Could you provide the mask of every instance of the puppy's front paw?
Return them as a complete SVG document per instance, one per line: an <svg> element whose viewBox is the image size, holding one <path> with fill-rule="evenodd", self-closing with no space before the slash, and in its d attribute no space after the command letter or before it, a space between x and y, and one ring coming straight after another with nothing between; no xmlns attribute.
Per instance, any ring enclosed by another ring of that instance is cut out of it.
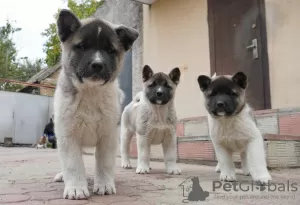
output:
<svg viewBox="0 0 300 205"><path fill-rule="evenodd" d="M269 183L272 179L272 177L268 174L264 174L266 175L259 176L252 179L259 185L265 185Z"/></svg>
<svg viewBox="0 0 300 205"><path fill-rule="evenodd" d="M246 168L242 168L243 174L246 176L250 176L250 173L248 169Z"/></svg>
<svg viewBox="0 0 300 205"><path fill-rule="evenodd" d="M248 166L242 163L242 166L241 166L243 173L245 176L249 176L250 174L250 170L249 172Z"/></svg>
<svg viewBox="0 0 300 205"><path fill-rule="evenodd" d="M80 187L72 186L66 186L64 190L63 196L65 199L78 200L87 199L90 195L87 186L78 186Z"/></svg>
<svg viewBox="0 0 300 205"><path fill-rule="evenodd" d="M56 175L54 178L54 181L57 182L63 182L63 172L61 172L57 174Z"/></svg>
<svg viewBox="0 0 300 205"><path fill-rule="evenodd" d="M139 174L149 174L150 172L150 168L145 166L138 166L136 169L136 173Z"/></svg>
<svg viewBox="0 0 300 205"><path fill-rule="evenodd" d="M95 184L94 187L93 192L98 195L109 195L116 194L116 190L115 185L114 183L101 184L101 183L99 184Z"/></svg>
<svg viewBox="0 0 300 205"><path fill-rule="evenodd" d="M235 174L233 174L221 173L220 176L220 181L226 181L231 182L236 181L236 177Z"/></svg>
<svg viewBox="0 0 300 205"><path fill-rule="evenodd" d="M180 167L179 169L177 166L172 166L174 167L168 167L167 169L167 173L170 175L180 175L181 173Z"/></svg>

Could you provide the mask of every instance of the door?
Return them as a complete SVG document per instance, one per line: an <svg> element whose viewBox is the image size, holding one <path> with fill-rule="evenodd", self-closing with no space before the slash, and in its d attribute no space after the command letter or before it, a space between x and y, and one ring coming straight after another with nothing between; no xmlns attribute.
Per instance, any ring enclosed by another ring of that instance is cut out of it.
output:
<svg viewBox="0 0 300 205"><path fill-rule="evenodd" d="M14 93L10 92L0 91L0 106L1 104L0 111L0 143L2 143L4 142L4 138L8 137L9 138L13 138L13 142L15 142L14 139L14 108L15 102Z"/></svg>
<svg viewBox="0 0 300 205"><path fill-rule="evenodd" d="M132 99L132 51L131 49L125 53L124 62L119 78L120 87L124 93L125 94L125 98L122 105L122 112L124 108L124 107L130 103Z"/></svg>
<svg viewBox="0 0 300 205"><path fill-rule="evenodd" d="M263 0L208 0L210 44L211 62L211 68L212 74L216 72L217 75L225 74L230 75L238 71L244 71L248 77L248 85L247 94L248 102L255 110L266 109L270 108L270 101L268 61L267 57L266 34L264 15L264 7Z"/></svg>

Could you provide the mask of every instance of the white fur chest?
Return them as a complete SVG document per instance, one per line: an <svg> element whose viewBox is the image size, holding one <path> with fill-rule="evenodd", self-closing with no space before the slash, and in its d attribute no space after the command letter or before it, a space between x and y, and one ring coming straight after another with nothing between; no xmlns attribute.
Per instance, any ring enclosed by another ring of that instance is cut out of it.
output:
<svg viewBox="0 0 300 205"><path fill-rule="evenodd" d="M151 144L158 145L156 144L161 144L167 137L171 137L172 136L171 132L172 130L172 126L166 123L156 123L152 124L149 124L148 131L148 138L151 143Z"/></svg>
<svg viewBox="0 0 300 205"><path fill-rule="evenodd" d="M88 85L83 85L77 88L78 90L77 94L73 96L62 92L60 88L57 89L54 102L55 116L56 132L58 137L63 136L68 133L72 133L73 137L79 138L83 146L95 146L98 142L100 138L108 136L110 131L116 129L117 123L117 112L119 111L118 96L118 87L113 84L108 85L104 87L98 86L92 86Z"/></svg>
<svg viewBox="0 0 300 205"><path fill-rule="evenodd" d="M252 118L249 111L251 110L247 107L237 115L232 117L213 118L212 116L208 115L209 125L209 129L210 135L214 143L219 143L233 151L242 151L245 147L249 140L255 136L258 130L256 127L255 123Z"/></svg>
<svg viewBox="0 0 300 205"><path fill-rule="evenodd" d="M169 120L168 119L168 113L164 111L157 109L158 110L153 110L150 115L147 128L149 142L150 140L151 144L155 144L154 145L160 144L168 137L172 137L173 126Z"/></svg>

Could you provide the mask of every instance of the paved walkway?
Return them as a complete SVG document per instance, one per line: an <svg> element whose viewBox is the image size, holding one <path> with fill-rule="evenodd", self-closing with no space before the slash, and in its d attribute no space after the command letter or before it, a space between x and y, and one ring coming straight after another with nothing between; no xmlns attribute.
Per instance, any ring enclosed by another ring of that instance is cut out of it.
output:
<svg viewBox="0 0 300 205"><path fill-rule="evenodd" d="M148 175L139 175L135 174L134 170L123 170L119 168L120 162L118 158L118 163L116 175L116 181L117 195L109 196L97 196L93 195L87 200L76 201L62 199L63 187L63 183L56 183L52 181L53 176L60 171L60 165L57 156L56 150L49 149L45 150L29 148L6 148L0 147L0 204L16 205L38 205L42 204L65 205L79 205L84 204L97 205L152 205L159 204L163 205L182 204L200 196L206 201L190 202L188 204L233 205L240 204L245 205L270 204L275 205L290 204L300 204L300 190L293 192L295 188L300 189L300 178L299 169L284 170L272 172L272 176L277 184L276 191L274 185L262 191L257 186L245 183L240 185L235 185L230 183L224 184L215 181L215 190L213 190L213 181L218 179L218 174L214 172L214 167L194 165L179 164L184 174L177 176L169 176L164 174L164 168L163 163L157 162L151 162L152 173ZM94 156L84 156L90 192L92 192L92 180L94 165ZM251 177L245 177L239 174L237 180L251 180ZM196 183L192 186L192 181L197 182L197 178L189 178L195 176L199 179L202 190ZM242 191L241 189L246 190L249 188L249 191ZM193 187L193 193L189 187ZM136 165L135 160L132 165ZM289 178L289 188L287 183ZM178 186L182 183L183 186ZM223 188L217 188L223 186Z"/></svg>

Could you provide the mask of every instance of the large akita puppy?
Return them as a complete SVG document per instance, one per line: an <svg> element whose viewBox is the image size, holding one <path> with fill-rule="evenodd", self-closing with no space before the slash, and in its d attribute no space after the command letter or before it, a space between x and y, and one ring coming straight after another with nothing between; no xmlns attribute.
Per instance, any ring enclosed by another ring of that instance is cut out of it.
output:
<svg viewBox="0 0 300 205"><path fill-rule="evenodd" d="M114 179L115 163L118 140L117 125L120 119L120 92L117 77L122 67L124 53L131 48L133 42L137 39L138 35L136 30L123 26L113 25L105 21L99 19L93 18L80 21L74 14L67 10L62 10L59 15L57 22L58 33L62 49L62 70L59 77L54 97L55 125L55 132L57 136L58 149L62 167L62 173L60 173L54 178L58 181L63 179L65 186L63 197L70 199L81 199L89 197L89 193L82 156L82 147L89 146L96 146L96 151L95 155L96 165L94 184L94 193L101 195L106 194L116 194Z"/></svg>

